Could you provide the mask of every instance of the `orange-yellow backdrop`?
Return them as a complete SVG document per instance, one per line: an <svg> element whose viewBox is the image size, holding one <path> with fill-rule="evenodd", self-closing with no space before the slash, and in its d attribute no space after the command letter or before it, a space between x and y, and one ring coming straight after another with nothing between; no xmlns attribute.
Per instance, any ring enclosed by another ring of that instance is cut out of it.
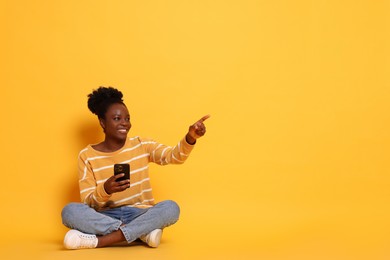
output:
<svg viewBox="0 0 390 260"><path fill-rule="evenodd" d="M1 247L2 259L33 256L43 259L123 258L194 259L204 258L223 259L389 259L390 211L389 207L390 87L389 1L307 1L202 0L198 1L1 1L1 103ZM60 211L67 202L78 201L76 168L78 151L89 143L97 142L103 138L96 119L86 108L86 95L100 85L117 87L122 90L131 113L133 126L131 134L152 137L166 144L175 144L186 132L189 125L207 113L213 115L206 123L209 132L199 142L188 162L181 166L152 167L152 180L157 200L174 199L182 206L181 221L165 231L162 244L157 251L140 246L72 251L64 251L61 243L66 230L61 224Z"/></svg>

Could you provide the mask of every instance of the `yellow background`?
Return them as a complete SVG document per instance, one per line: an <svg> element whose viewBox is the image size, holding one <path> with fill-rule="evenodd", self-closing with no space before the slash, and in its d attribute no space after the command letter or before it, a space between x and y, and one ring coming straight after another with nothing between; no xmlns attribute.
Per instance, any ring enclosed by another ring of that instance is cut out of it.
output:
<svg viewBox="0 0 390 260"><path fill-rule="evenodd" d="M390 135L390 82L389 1L291 1L221 1L97 1L0 1L1 49L1 128L1 222L0 255L2 259L24 258L55 259L150 259L390 259L389 159ZM165 230L161 246L157 250L139 246L71 251L63 250L62 240L67 229L61 225L60 211L67 202L78 201L77 172L77 153L89 143L99 142L103 136L96 119L86 108L87 94L99 86L115 86L123 92L132 117L131 134L154 138L163 143L174 145L186 133L188 126L207 113L212 115L206 122L208 132L198 143L189 160L182 166L152 167L151 177L156 200L173 199L180 204L182 212L180 222Z"/></svg>

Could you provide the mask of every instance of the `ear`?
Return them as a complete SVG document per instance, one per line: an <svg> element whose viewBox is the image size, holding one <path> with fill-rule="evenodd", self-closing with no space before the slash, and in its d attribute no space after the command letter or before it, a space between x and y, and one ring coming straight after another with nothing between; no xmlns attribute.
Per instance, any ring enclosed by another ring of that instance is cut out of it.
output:
<svg viewBox="0 0 390 260"><path fill-rule="evenodd" d="M99 121L100 124L103 129L104 131L105 129L105 124L104 119L100 118Z"/></svg>

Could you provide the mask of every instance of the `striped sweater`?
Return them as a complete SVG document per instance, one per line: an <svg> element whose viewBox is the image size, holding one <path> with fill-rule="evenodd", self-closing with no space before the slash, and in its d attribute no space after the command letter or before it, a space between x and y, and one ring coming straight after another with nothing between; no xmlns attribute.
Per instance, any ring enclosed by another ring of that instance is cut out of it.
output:
<svg viewBox="0 0 390 260"><path fill-rule="evenodd" d="M160 165L173 164L181 164L187 159L194 146L187 143L184 137L175 147L166 146L151 139L145 139L138 137L127 138L125 145L120 149L114 152L109 153L97 151L90 144L80 152L78 161L79 175L79 184L81 201L98 210L100 210L127 205L142 208L154 205L154 201L149 176L149 162L153 162ZM104 184L107 179L112 176L114 172L113 167L117 163L130 163L130 188L118 193L107 194L104 188Z"/></svg>

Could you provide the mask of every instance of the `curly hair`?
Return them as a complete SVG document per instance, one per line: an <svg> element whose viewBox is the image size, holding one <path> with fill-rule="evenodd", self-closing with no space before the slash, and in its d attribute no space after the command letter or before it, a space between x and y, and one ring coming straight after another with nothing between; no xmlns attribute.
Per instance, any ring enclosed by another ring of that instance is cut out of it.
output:
<svg viewBox="0 0 390 260"><path fill-rule="evenodd" d="M90 111L94 114L98 116L99 119L103 119L105 118L105 114L110 106L113 104L118 103L125 105L123 102L123 96L122 92L112 87L100 87L96 90L92 90L94 91L88 95L88 107Z"/></svg>

